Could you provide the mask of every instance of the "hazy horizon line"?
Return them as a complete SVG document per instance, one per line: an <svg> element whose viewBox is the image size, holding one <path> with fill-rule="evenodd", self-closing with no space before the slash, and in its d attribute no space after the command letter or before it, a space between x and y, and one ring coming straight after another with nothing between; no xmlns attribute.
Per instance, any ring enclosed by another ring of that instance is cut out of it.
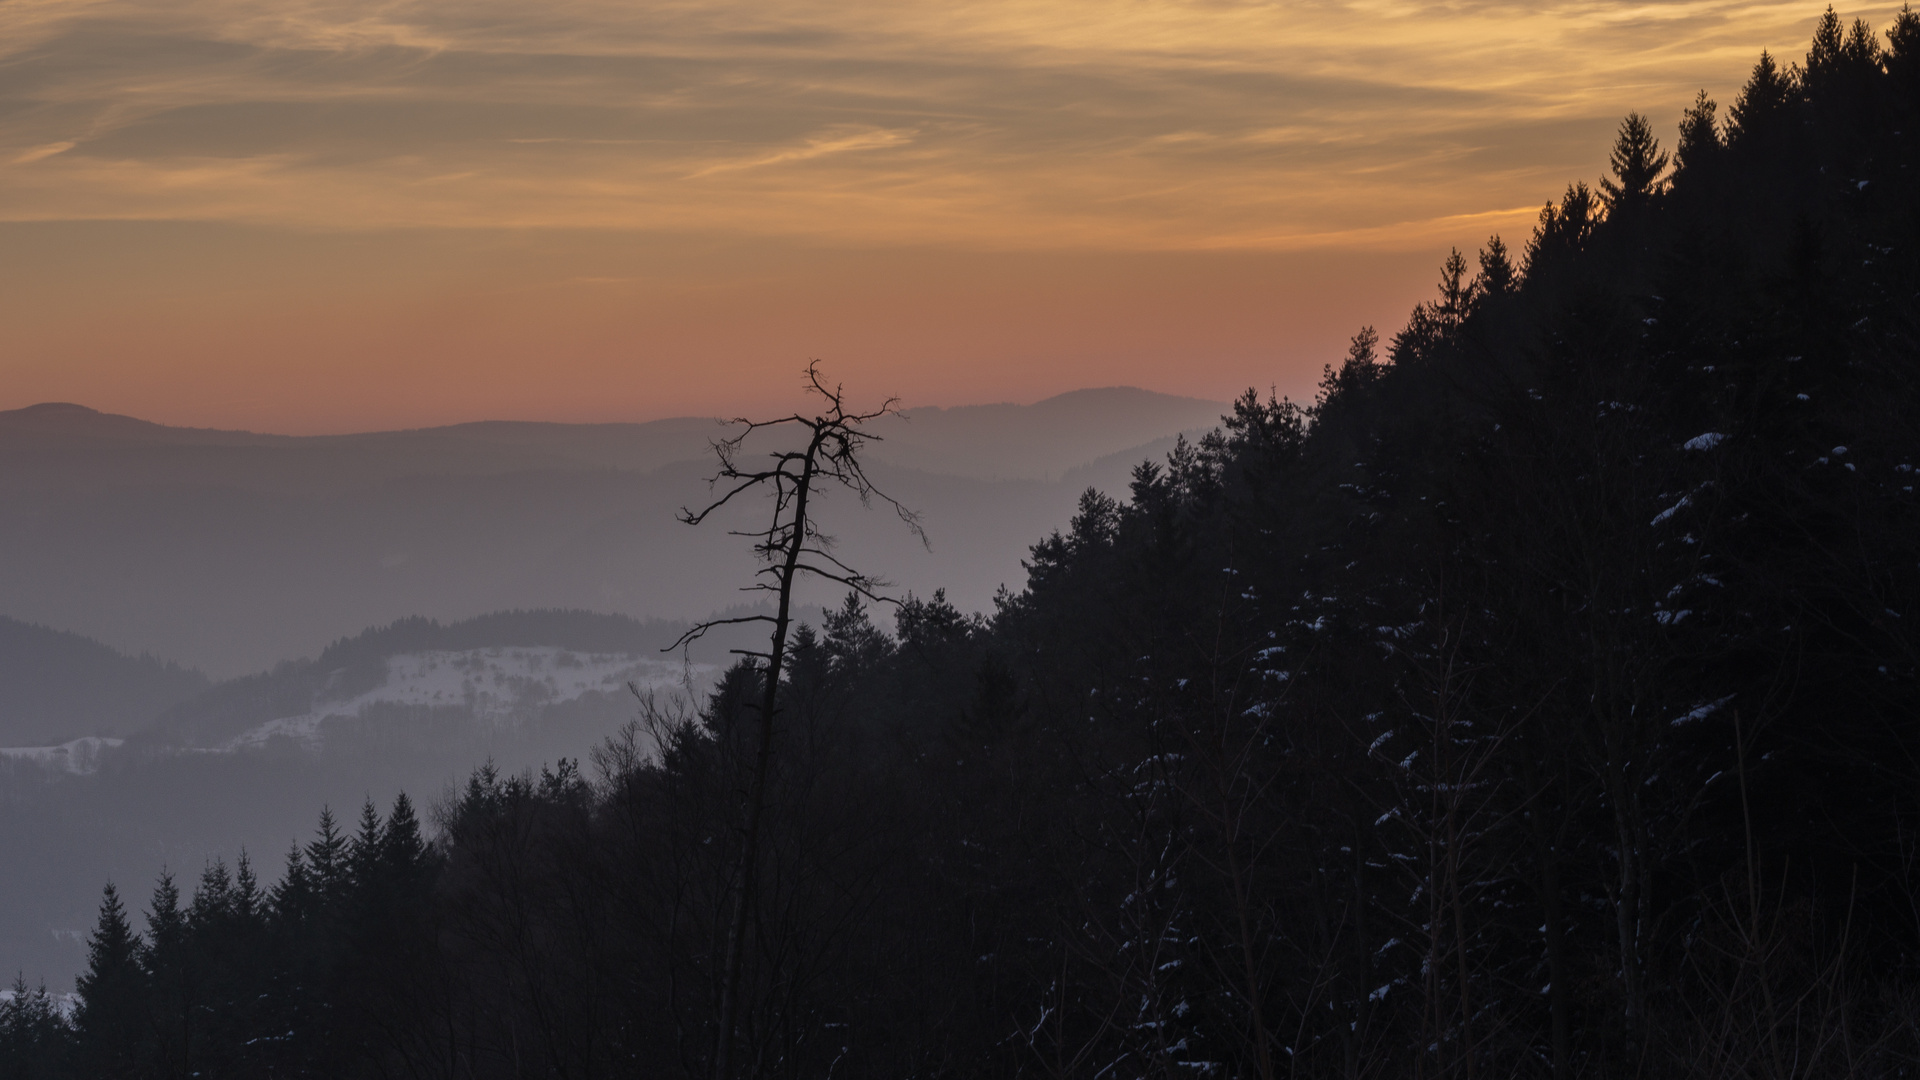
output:
<svg viewBox="0 0 1920 1080"><path fill-rule="evenodd" d="M42 401L11 408L0 408L0 418L42 410L75 409L99 417L133 421L174 430L287 438L329 438L416 433L484 425L532 425L588 427L637 426L686 420L714 421L725 426L737 419L719 414L673 413L642 419L614 420L578 420L487 416L473 419L406 427L364 428L293 433L251 428L231 428L172 423L135 414L105 411L74 401ZM1170 393L1130 384L1112 384L1074 388L1029 401L1002 400L937 404L900 405L900 413L991 408L1032 408L1075 395L1113 391L1131 391L1173 401L1203 403L1225 407L1230 403L1194 395Z"/></svg>

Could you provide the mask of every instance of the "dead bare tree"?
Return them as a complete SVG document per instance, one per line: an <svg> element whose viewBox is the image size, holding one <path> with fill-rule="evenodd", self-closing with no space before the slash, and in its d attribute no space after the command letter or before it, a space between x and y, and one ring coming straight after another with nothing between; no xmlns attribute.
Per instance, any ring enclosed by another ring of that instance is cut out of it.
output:
<svg viewBox="0 0 1920 1080"><path fill-rule="evenodd" d="M927 540L917 514L877 488L865 472L859 453L878 437L863 430L867 423L898 411L894 397L868 412L849 411L841 385L823 382L817 359L807 365L805 389L824 405L812 416L800 412L770 420L735 419L737 434L712 444L721 466L709 486L729 485L700 511L683 508L678 516L686 524L697 525L744 493L770 490L771 520L766 529L729 531L752 540L754 553L763 565L743 591L774 593L776 612L705 621L688 630L668 650L682 647L720 624L771 623L769 650L731 650L765 662L756 754L748 784L736 900L726 939L713 1078L729 1080L746 933L755 898L758 849L773 747L778 689L791 623L794 584L802 574L835 582L874 602L898 602L878 592L888 583L853 569L831 553L833 539L817 527L811 501L822 483L852 490L866 507L877 497L925 544ZM758 431L791 428L807 434L803 448L775 448L758 468L744 464L740 455L748 438Z"/></svg>

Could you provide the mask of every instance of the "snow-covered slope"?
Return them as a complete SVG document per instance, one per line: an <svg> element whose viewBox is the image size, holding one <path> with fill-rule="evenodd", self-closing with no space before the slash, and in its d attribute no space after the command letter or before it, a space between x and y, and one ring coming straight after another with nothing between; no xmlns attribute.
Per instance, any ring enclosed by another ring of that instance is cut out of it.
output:
<svg viewBox="0 0 1920 1080"><path fill-rule="evenodd" d="M48 769L78 775L88 775L97 770L103 753L124 744L124 739L87 736L58 745L41 747L14 747L0 748L0 757L12 761L36 764Z"/></svg>
<svg viewBox="0 0 1920 1080"><path fill-rule="evenodd" d="M495 727L529 722L541 707L571 701L591 692L670 689L705 677L712 668L626 654L582 653L555 647L495 647L457 651L432 651L388 657L386 680L375 688L343 700L318 702L309 712L267 720L217 748L230 751L264 746L277 738L312 744L325 739L329 721L364 717L371 705L465 709L476 722Z"/></svg>
<svg viewBox="0 0 1920 1080"><path fill-rule="evenodd" d="M175 748L195 752L231 753L279 745L318 749L348 721L401 723L419 710L463 714L470 722L472 735L538 723L545 708L577 701L590 694L621 696L631 693L668 692L706 683L714 672L712 665L683 663L627 653L590 653L549 646L519 646L405 653L387 658L385 680L363 692L332 700L321 694L309 711L271 718L217 745ZM0 759L39 766L53 772L86 775L97 772L103 757L126 744L124 739L88 736L51 746L0 747Z"/></svg>

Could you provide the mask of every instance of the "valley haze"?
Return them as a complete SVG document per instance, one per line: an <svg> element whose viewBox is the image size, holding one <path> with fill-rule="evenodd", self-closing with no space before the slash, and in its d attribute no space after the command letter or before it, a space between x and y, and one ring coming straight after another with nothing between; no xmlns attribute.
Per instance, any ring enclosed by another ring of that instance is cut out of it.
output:
<svg viewBox="0 0 1920 1080"><path fill-rule="evenodd" d="M663 618L698 618L738 603L752 565L744 542L723 538L724 523L693 530L675 520L677 508L701 502L714 464L709 442L727 433L715 419L683 418L632 424L484 422L406 431L298 437L163 426L65 403L0 413L0 614L81 633L128 653L148 653L225 678L257 670L366 627L413 615L455 619L511 608L571 607ZM922 597L941 587L962 610L986 610L999 586L1020 587L1025 548L1062 524L1086 486L1121 492L1135 463L1162 455L1179 433L1212 429L1226 405L1125 387L1067 393L1035 404L912 409L878 423L870 457L884 489L924 515L931 548L924 548L889 514L866 513L849 497L830 497L823 518L851 560Z"/></svg>

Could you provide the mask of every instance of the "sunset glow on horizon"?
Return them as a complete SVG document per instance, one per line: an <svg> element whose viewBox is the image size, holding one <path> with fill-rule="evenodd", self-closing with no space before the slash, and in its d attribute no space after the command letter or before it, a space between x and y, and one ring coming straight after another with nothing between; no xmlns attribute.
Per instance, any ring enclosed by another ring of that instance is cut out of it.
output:
<svg viewBox="0 0 1920 1080"><path fill-rule="evenodd" d="M1302 398L1360 324L1397 328L1452 245L1470 251L1496 232L1519 249L1541 205L1575 180L1598 178L1620 116L1646 112L1669 148L1680 112L1703 87L1726 109L1761 50L1801 58L1819 3L1174 3L560 2L292 0L14 0L0 17L0 410L58 399L170 423L311 434L496 418L599 421L752 411L790 401L810 356L856 390L926 405L1033 400L1074 388L1122 384L1218 400L1252 384ZM1835 9L1883 28L1899 5Z"/></svg>

